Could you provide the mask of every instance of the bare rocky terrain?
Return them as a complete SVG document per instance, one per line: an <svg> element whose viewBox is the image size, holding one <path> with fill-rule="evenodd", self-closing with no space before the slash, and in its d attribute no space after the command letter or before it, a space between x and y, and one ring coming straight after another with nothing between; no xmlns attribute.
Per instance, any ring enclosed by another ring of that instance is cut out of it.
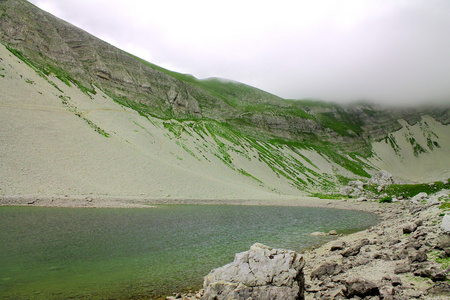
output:
<svg viewBox="0 0 450 300"><path fill-rule="evenodd" d="M450 286L447 276L449 275L448 262L449 243L450 236L441 230L442 211L435 206L409 204L385 205L379 209L379 213L383 220L380 224L362 232L342 238L306 253L305 252L306 299L346 299L350 298L381 299L447 299L450 295ZM435 261L439 258L446 258L447 264L442 264Z"/></svg>

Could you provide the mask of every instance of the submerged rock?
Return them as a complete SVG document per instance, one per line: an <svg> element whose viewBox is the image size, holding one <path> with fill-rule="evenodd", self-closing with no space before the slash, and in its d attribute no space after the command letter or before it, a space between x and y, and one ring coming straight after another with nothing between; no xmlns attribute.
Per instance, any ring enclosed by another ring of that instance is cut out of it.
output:
<svg viewBox="0 0 450 300"><path fill-rule="evenodd" d="M316 236L326 236L327 234L323 232L314 232L309 235Z"/></svg>
<svg viewBox="0 0 450 300"><path fill-rule="evenodd" d="M229 264L211 271L204 279L204 285L205 293L202 299L215 299L220 300L225 299L229 300L236 299L259 299L263 300L286 299L304 299L304 277L303 273L304 261L302 256L298 253L294 251L279 249L274 249L256 242L248 251L236 254L234 261Z"/></svg>

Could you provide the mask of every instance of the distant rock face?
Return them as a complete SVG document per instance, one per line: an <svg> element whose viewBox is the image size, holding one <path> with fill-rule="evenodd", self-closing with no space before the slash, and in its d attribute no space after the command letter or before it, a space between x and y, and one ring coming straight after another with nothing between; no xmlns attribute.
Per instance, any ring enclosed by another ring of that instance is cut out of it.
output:
<svg viewBox="0 0 450 300"><path fill-rule="evenodd" d="M304 299L304 279L303 270L304 264L303 257L298 253L294 251L279 249L274 249L256 242L248 251L236 254L234 261L227 265L213 270L205 277L204 284L205 293L202 299L215 299L219 300L246 299L272 300L277 299Z"/></svg>
<svg viewBox="0 0 450 300"><path fill-rule="evenodd" d="M378 185L379 186L383 186L390 185L394 183L393 176L389 173L386 171L382 170L374 175L368 182L368 184Z"/></svg>

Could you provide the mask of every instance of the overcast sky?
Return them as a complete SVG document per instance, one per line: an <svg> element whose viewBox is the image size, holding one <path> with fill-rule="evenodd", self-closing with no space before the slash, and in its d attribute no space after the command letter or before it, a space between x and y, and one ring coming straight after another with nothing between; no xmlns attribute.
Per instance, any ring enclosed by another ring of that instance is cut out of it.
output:
<svg viewBox="0 0 450 300"><path fill-rule="evenodd" d="M160 66L179 72L192 74L198 78L219 77L231 79L251 85L285 98L297 99L310 98L342 102L365 100L382 103L402 104L435 101L450 103L450 0L317 0L299 1L229 0L225 1L201 0L29 0L35 5L73 24L114 45Z"/></svg>

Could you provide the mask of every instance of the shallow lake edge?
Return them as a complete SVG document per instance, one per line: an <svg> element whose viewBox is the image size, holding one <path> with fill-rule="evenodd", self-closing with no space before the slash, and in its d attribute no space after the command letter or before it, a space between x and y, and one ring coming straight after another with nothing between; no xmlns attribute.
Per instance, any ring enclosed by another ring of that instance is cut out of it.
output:
<svg viewBox="0 0 450 300"><path fill-rule="evenodd" d="M84 196L4 196L0 198L0 206L60 207L83 208L157 208L158 205L168 205L172 204L177 205L237 205L260 206L270 206L319 207L362 211L380 214L380 209L389 206L386 204L381 205L375 202L359 202L353 199L341 200L335 200L323 199L312 197L282 197L271 199L175 199L171 198L163 199L156 199L140 197Z"/></svg>

